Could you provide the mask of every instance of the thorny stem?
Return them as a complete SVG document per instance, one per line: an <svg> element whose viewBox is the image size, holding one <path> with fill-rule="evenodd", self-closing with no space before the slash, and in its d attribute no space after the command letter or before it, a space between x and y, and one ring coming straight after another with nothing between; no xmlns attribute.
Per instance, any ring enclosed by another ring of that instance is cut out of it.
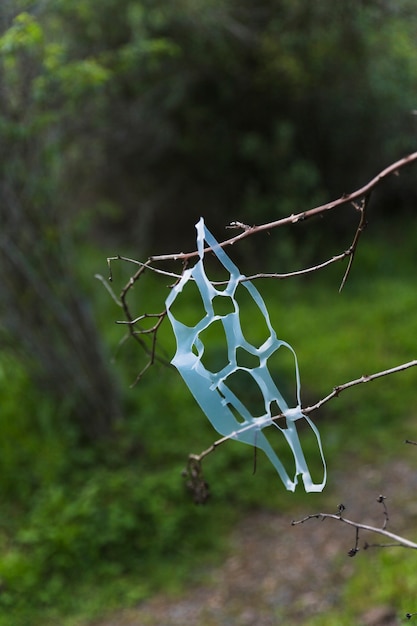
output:
<svg viewBox="0 0 417 626"><path fill-rule="evenodd" d="M220 247L230 246L247 237L259 232L268 231L289 224L295 224L299 222L334 209L342 205L351 203L366 196L387 177L398 172L403 167L417 160L417 152L414 152L399 160L387 167L361 188L349 194L344 194L338 199L333 201L302 212L296 213L284 218L256 226L249 226L236 223L239 227L243 227L243 231L237 235L220 243ZM173 260L187 260L198 255L197 250L189 253L182 253L160 255L150 257L149 262ZM205 252L211 251L208 247Z"/></svg>

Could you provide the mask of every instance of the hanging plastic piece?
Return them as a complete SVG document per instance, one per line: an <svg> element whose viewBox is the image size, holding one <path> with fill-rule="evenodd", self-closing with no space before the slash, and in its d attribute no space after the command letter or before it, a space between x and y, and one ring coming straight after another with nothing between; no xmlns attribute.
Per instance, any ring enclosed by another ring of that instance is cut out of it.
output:
<svg viewBox="0 0 417 626"><path fill-rule="evenodd" d="M272 326L265 303L255 286L245 278L206 228L202 217L196 226L199 261L191 268L186 270L177 285L173 287L166 301L167 312L176 338L177 350L172 362L178 370L198 403L216 430L221 434L263 450L277 471L287 490L294 491L300 474L307 492L321 492L326 482L326 467L319 432L308 416L303 414L301 407L299 370L296 354L291 346L278 338ZM239 304L235 296L239 284L246 289L264 318L270 335L259 348L247 341L241 327ZM297 407L289 407L278 387L279 382L273 379L268 368L268 359L281 348L290 350L294 357ZM209 371L201 361L206 349L199 335L217 320L221 320L227 341L228 364L219 371ZM175 318L171 309L174 302L189 281L194 281L200 292L205 312L204 317L191 328ZM264 411L262 415L254 417L228 385L228 379L239 370L247 372L258 386L262 394ZM309 471L296 426L296 421L304 419L314 432L323 466L323 480L319 483L314 483ZM281 432L293 454L295 470L293 478L289 476L282 462L262 431L272 425ZM204 242L230 275L226 288L217 289L207 277L204 266ZM214 314L213 301L215 297L228 298L231 304L230 312L224 315ZM251 368L238 365L237 350L243 350L256 357L256 366ZM270 408L278 406L283 417L274 421Z"/></svg>

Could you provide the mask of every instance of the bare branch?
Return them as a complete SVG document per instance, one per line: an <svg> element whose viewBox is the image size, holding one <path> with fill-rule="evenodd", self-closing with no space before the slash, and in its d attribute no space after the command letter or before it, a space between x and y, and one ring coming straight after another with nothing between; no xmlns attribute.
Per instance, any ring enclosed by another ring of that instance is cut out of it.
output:
<svg viewBox="0 0 417 626"><path fill-rule="evenodd" d="M353 380L335 387L332 392L320 400L314 405L302 409L302 413L308 414L318 409L334 398L339 396L342 391L357 385L367 383L382 377L407 370L412 367L417 366L417 359L404 364ZM199 454L191 454L189 458L197 462L201 463L203 459L215 450L219 446L233 438L237 434L234 432L217 440L208 448ZM276 422L285 418L284 413L271 417L272 422ZM417 443L407 440L406 443ZM248 426L244 426L241 430L248 428Z"/></svg>
<svg viewBox="0 0 417 626"><path fill-rule="evenodd" d="M400 169L417 160L417 152L414 152L399 160L387 167L361 188L349 194L344 194L338 199L333 201L299 213L271 222L256 226L248 226L235 221L229 226L243 228L243 232L219 244L222 247L231 246L245 238L259 232L268 231L289 224L295 224L299 222L334 209L342 205L350 204L357 200L369 195L369 193L385 179L391 175L397 173ZM188 253L182 253L159 255L150 257L149 261L153 262L158 261L167 261L188 260L197 256L199 252L195 251ZM210 250L208 247L205 252Z"/></svg>
<svg viewBox="0 0 417 626"><path fill-rule="evenodd" d="M350 248L341 253L330 258L325 261L313 266L303 269L285 273L258 273L241 278L239 282L243 282L251 280L268 278L280 280L284 279L297 277L316 272L334 263L339 262L352 255L352 248ZM227 283L227 281L213 281L213 286L223 285Z"/></svg>
<svg viewBox="0 0 417 626"><path fill-rule="evenodd" d="M368 206L370 197L370 193L368 193L362 201L360 205L353 203L354 207L360 212L361 216L359 224L355 234L354 239L351 246L349 250L349 260L347 268L344 275L339 289L339 293L341 292L345 284L350 273L358 243L359 243L359 239L367 224L365 215L367 206Z"/></svg>
<svg viewBox="0 0 417 626"><path fill-rule="evenodd" d="M314 405L303 409L303 412L308 414L315 410L316 410L332 399L338 396L347 389L357 385L367 383L382 377L403 371L412 367L417 366L417 359L392 368L391 368L369 375L364 375L359 378L338 386L334 387L333 391Z"/></svg>
<svg viewBox="0 0 417 626"><path fill-rule="evenodd" d="M109 266L109 281L112 282L113 278L111 264L112 261L121 261L131 263L137 265L141 267L145 267L157 274L166 276L171 277L176 279L180 279L182 275L177 273L165 271L151 265L150 264L149 259L147 262L143 262L123 256L119 255L107 258L108 268Z"/></svg>
<svg viewBox="0 0 417 626"><path fill-rule="evenodd" d="M157 355L156 350L157 333L167 314L166 309L159 313L145 313L133 318L131 314L127 298L130 290L136 282L140 280L149 268L149 262L143 263L129 258L118 255L107 259L109 270L109 281L113 281L112 266L112 261L124 261L140 266L134 275L130 277L120 294L120 301L115 300L123 309L126 319L122 321L115 321L119 324L123 324L128 326L130 336L137 341L149 358L147 362L136 378L132 386L136 385L145 373L154 363L157 360L167 365L170 365L167 360ZM146 318L154 318L158 321L150 328L148 329L137 327L138 323ZM106 285L111 294L113 294L112 290ZM150 338L150 347L147 342L149 336ZM154 267L151 271L156 271Z"/></svg>
<svg viewBox="0 0 417 626"><path fill-rule="evenodd" d="M160 321L149 329L140 329L140 331L135 331L136 333L143 334L148 334L154 332L159 324L161 319L165 314L165 310L160 313L151 314L147 313L143 314L132 320L120 320L116 321L116 324L124 325L134 325L141 321L145 319L156 318Z"/></svg>
<svg viewBox="0 0 417 626"><path fill-rule="evenodd" d="M359 550L359 531L365 531L384 536L396 543L386 544L364 544L364 550L373 547L402 547L410 549L417 549L417 543L414 542L402 536L386 530L388 515L385 503L385 496L379 496L377 501L383 503L384 507L384 523L382 527L373 526L354 521L341 515L345 509L344 505L339 505L337 514L325 513L310 514L299 520L293 520L291 524L293 526L302 524L312 519L317 519L322 520L327 519L331 519L339 521L356 529L356 534L355 547L348 552L349 556L354 556Z"/></svg>
<svg viewBox="0 0 417 626"><path fill-rule="evenodd" d="M286 273L259 273L241 278L242 282L262 278L284 279L300 276L316 272L336 262L350 258L341 283L340 291L345 284L350 272L360 237L366 226L366 210L371 192L382 180L399 171L403 167L417 160L417 151L387 167L364 186L350 194L343 194L339 199L316 207L266 224L250 226L239 221L232 222L227 228L242 230L239 234L219 244L222 248L234 244L247 236L264 231L268 231L287 224L294 224L346 204L352 205L360 214L360 220L350 247L341 253L313 266ZM128 325L130 336L135 339L149 357L149 361L138 377L138 380L156 359L167 362L156 355L156 335L167 314L165 310L158 313L150 312L142 312L137 316L132 315L128 301L129 292L148 270L154 273L172 278L175 284L182 276L190 259L195 257L199 254L195 251L190 253L167 254L152 256L145 262L119 255L107 259L109 271L109 282L113 281L112 263L116 261L128 262L139 267L120 292L119 300L102 277L97 276L103 283L113 299L124 311L125 320L116 323ZM181 271L175 272L159 268L155 264L167 261L181 261L183 266ZM348 387L339 386L329 396L313 407L309 407L306 412L314 410ZM138 325L141 321L153 317L158 321L152 328L144 329ZM368 376L345 385L350 386L371 380ZM375 376L390 374L398 370L394 369ZM223 285L226 281L215 281L213 285ZM147 343L150 338L151 344Z"/></svg>
<svg viewBox="0 0 417 626"><path fill-rule="evenodd" d="M232 245L250 235L289 224L295 224L311 217L319 215L343 205L350 204L360 213L360 219L352 243L348 249L316 265L287 273L260 273L241 278L242 282L262 278L284 279L316 272L336 262L350 258L339 289L343 288L350 273L360 238L366 226L366 212L371 192L382 181L392 174L397 174L400 169L417 160L417 151L387 167L364 186L350 194L344 194L338 199L311 209L266 224L250 226L239 221L233 222L226 228L242 230L239 234L220 243L221 248ZM149 257L145 263L119 255L107 259L109 270L109 280L113 281L112 262L118 261L127 262L137 266L137 270L123 287L118 300L108 285L106 287L117 304L123 309L125 320L116 322L128 326L129 335L138 342L148 356L148 361L137 377L136 383L157 359L168 363L156 354L157 333L167 314L166 309L157 313L145 312L133 316L130 309L128 298L131 289L143 276L148 271L173 278L176 282L181 279L189 260L199 254L195 251L188 253L168 254ZM417 359L396 367L369 375L365 375L336 387L326 396L313 405L303 409L305 415L315 411L347 389L386 376L417 366ZM201 463L202 459L231 437L231 435L218 439L206 450L197 455L189 455L193 462ZM173 272L158 268L154 264L167 261L182 261L182 272ZM148 329L140 325L142 321L153 318L157 321ZM283 414L271 417L274 422L284 418ZM227 281L217 281L213 285L222 285ZM97 277L104 283L103 278Z"/></svg>

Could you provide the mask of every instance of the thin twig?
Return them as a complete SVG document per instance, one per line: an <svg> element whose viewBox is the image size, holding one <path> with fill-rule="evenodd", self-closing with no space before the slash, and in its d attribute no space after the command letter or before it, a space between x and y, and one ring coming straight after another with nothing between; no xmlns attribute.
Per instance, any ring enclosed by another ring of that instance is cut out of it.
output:
<svg viewBox="0 0 417 626"><path fill-rule="evenodd" d="M316 272L334 263L342 261L347 257L352 257L352 245L341 253L333 256L325 261L312 266L291 272L279 273L258 273L240 277L238 282L250 281L260 279L275 279L280 280L297 277ZM132 263L144 267L157 274L173 278L177 280L181 279L183 273L178 273L162 270L147 262L142 262L118 255L115 257L109 257L107 261L112 261L119 260ZM228 283L227 279L222 281L212 281L213 286L222 286ZM190 281L194 281L194 277L190 277Z"/></svg>
<svg viewBox="0 0 417 626"><path fill-rule="evenodd" d="M355 207L360 213L361 215L359 224L355 233L354 239L351 246L349 250L349 261L344 275L339 289L339 293L341 292L345 285L348 277L350 273L353 263L354 258L359 241L361 235L365 229L367 224L366 219L366 210L369 203L370 195L370 191L362 201L360 205L353 203Z"/></svg>
<svg viewBox="0 0 417 626"><path fill-rule="evenodd" d="M377 498L377 502L382 504L383 508L384 518L383 529L385 530L388 524L389 520L388 510L386 504L385 499L386 501L386 497L382 495L381 495Z"/></svg>
<svg viewBox="0 0 417 626"><path fill-rule="evenodd" d="M125 325L133 325L145 319L156 318L159 320L165 315L166 311L158 313L145 313L132 320L120 320L116 321L116 324ZM156 328L157 324L148 330L142 329L139 331L144 334L146 333L153 332Z"/></svg>
<svg viewBox="0 0 417 626"><path fill-rule="evenodd" d="M417 543L414 542L402 536L393 533L383 528L376 527L354 521L337 514L325 513L319 513L315 514L311 514L299 520L292 521L291 526L302 524L312 519L318 519L322 520L327 519L333 519L354 527L357 531L362 530L382 535L396 542L395 544L389 544L412 549L417 549ZM370 547L368 543L366 547Z"/></svg>
<svg viewBox="0 0 417 626"><path fill-rule="evenodd" d="M120 255L115 256L107 258L107 261L109 269L109 279L111 283L113 279L111 265L111 261L120 261L130 263L141 267L145 267L157 274L177 279L177 280L181 278L182 274L175 273L160 269L150 264L149 260L145 262L141 262L141 261Z"/></svg>
<svg viewBox="0 0 417 626"><path fill-rule="evenodd" d="M247 276L243 276L239 278L238 282L252 281L258 279L276 279L280 280L284 279L297 277L316 272L332 264L343 260L352 254L350 246L350 248L341 253L330 258L325 261L310 267L285 273L259 273ZM227 284L227 281L213 281L213 285L215 286Z"/></svg>
<svg viewBox="0 0 417 626"><path fill-rule="evenodd" d="M218 244L222 248L233 245L245 238L259 232L268 231L289 224L294 224L334 209L339 206L353 202L367 195L387 177L398 172L403 167L417 160L417 152L414 152L399 160L387 167L361 188L349 194L344 194L338 199L311 209L288 216L284 218L256 226L244 227L243 231L235 236ZM175 260L187 260L198 255L197 251L192 252L186 253L167 254L154 256L149 257L149 262ZM205 252L211 251L208 247Z"/></svg>
<svg viewBox="0 0 417 626"><path fill-rule="evenodd" d="M143 314L134 319L131 314L127 298L130 290L149 268L149 261L146 263L137 262L131 259L119 255L115 257L109 257L107 261L109 269L109 281L113 280L111 265L111 261L121 260L130 262L140 266L133 276L131 276L126 284L123 288L120 295L120 304L123 309L126 318L123 322L118 321L115 323L124 324L128 326L130 336L138 342L149 358L147 362L136 378L132 386L136 385L146 372L154 363L157 360L167 365L170 364L156 353L156 347L157 333L167 314L166 310L156 314L150 313ZM149 329L141 329L136 327L137 322L146 318L157 318L157 322ZM143 338L151 336L151 345L150 348Z"/></svg>
<svg viewBox="0 0 417 626"><path fill-rule="evenodd" d="M340 290L344 286L349 275L360 237L366 225L365 215L371 191L383 180L392 174L397 173L403 167L417 160L417 152L414 152L387 167L365 185L351 194L343 194L339 199L316 207L266 224L250 226L241 222L232 222L228 228L243 230L239 234L218 244L223 248L233 244L250 235L264 231L268 231L286 224L294 224L346 204L351 204L362 214L351 246L343 252L325 261L314 266L286 273L261 273L239 278L241 282L262 278L282 279L305 275L322 269L331 264L349 257L348 265L341 283ZM181 278L189 260L197 256L199 252L195 251L190 253L169 254L152 256L144 263L131 258L118 255L107 259L109 271L109 281L113 281L112 262L117 261L127 262L139 266L137 271L131 276L121 292L118 300L112 290L102 277L97 276L103 283L113 299L123 309L126 320L118 323L127 325L131 336L139 343L149 357L149 361L138 377L138 380L156 359L161 360L156 354L156 336L160 326L167 314L166 310L159 313L144 313L135 317L131 314L128 299L129 292L148 270L161 275L168 276L178 282ZM356 384L367 382L382 375L387 375L399 370L394 368L383 373L376 374L371 377L365 377L334 389L332 393L313 407L309 407L306 412L314 410L345 389ZM170 272L155 267L154 263L164 261L183 261L182 273ZM151 329L138 328L138 323L147 317L155 317L158 321ZM147 335L152 337L151 347L143 340ZM214 285L221 285L228 281L213 282ZM416 363L399 366L404 369ZM277 416L273 419L278 419L282 416ZM207 247L206 252L211 249Z"/></svg>
<svg viewBox="0 0 417 626"><path fill-rule="evenodd" d="M307 414L322 407L325 403L338 396L347 389L357 385L367 383L382 377L403 371L412 367L417 366L417 359L392 368L391 368L369 375L364 375L359 378L338 386L334 387L333 391L325 397L320 400L314 405L303 409L303 412Z"/></svg>
<svg viewBox="0 0 417 626"><path fill-rule="evenodd" d="M335 387L332 392L320 400L314 405L301 409L303 414L308 414L316 410L334 398L340 395L341 392L351 387L373 381L379 378L401 372L412 367L417 366L417 359L401 365L353 380ZM207 449L198 454L193 454L189 456L200 462L207 456L213 452L216 448L230 440L243 430L247 430L256 427L256 423L254 422L240 429L220 438L212 443ZM285 414L279 414L271 418L271 422L276 422L285 418ZM414 443L407 440L407 443Z"/></svg>

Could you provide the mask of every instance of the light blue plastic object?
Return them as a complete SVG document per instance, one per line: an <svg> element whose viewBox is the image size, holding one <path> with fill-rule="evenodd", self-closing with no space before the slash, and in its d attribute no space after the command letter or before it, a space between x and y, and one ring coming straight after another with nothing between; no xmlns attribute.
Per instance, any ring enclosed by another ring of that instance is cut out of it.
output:
<svg viewBox="0 0 417 626"><path fill-rule="evenodd" d="M199 260L194 267L186 270L177 285L173 287L166 301L167 312L176 338L177 350L172 362L178 370L198 403L214 427L220 434L262 449L268 457L288 490L294 491L300 474L307 492L321 492L326 482L326 467L319 432L308 416L304 415L301 410L299 369L295 352L287 342L278 339L272 326L266 306L260 294L253 284L245 278L206 228L202 217L196 226ZM250 294L265 319L270 336L258 349L245 339L241 326L238 303L234 296L238 285L242 285ZM289 349L294 356L297 407L289 407L268 369L268 358L281 347ZM221 320L227 338L229 363L217 373L206 369L201 360L205 349L199 335L217 320ZM206 314L194 327L187 326L175 318L171 310L172 304L189 281L195 281L200 292ZM227 378L239 370L243 370L251 375L261 390L265 407L265 414L254 418L244 405L228 386ZM319 483L313 482L301 445L295 423L298 419L305 419L315 434L323 467L323 480ZM272 425L279 429L291 449L295 464L295 474L292 480L262 430ZM204 241L230 274L226 289L217 290L206 275L204 265ZM225 315L215 315L212 301L217 296L230 297L233 311ZM259 358L259 366L251 368L238 366L236 354L237 348ZM285 419L285 427L281 428L278 422L272 420L271 407L277 404ZM230 407L242 418L239 423Z"/></svg>

